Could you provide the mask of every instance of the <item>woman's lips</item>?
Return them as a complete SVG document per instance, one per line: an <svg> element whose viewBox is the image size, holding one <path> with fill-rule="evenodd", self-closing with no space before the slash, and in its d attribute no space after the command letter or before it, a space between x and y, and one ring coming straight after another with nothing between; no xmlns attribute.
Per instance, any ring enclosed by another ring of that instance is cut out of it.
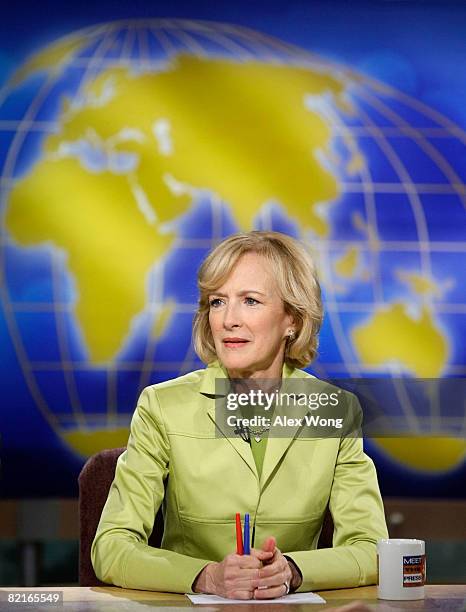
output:
<svg viewBox="0 0 466 612"><path fill-rule="evenodd" d="M238 338L232 338L230 339L224 339L223 342L224 346L228 348L239 348L244 346L249 343L249 340L242 339Z"/></svg>

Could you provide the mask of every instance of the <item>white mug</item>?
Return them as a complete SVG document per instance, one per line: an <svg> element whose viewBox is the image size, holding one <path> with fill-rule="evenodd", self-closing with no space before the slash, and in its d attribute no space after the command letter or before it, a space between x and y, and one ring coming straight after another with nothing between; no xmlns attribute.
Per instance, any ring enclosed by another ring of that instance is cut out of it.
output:
<svg viewBox="0 0 466 612"><path fill-rule="evenodd" d="M426 573L425 541L415 539L380 539L377 544L378 578L378 598L390 600L410 600L423 599L425 595L424 589Z"/></svg>

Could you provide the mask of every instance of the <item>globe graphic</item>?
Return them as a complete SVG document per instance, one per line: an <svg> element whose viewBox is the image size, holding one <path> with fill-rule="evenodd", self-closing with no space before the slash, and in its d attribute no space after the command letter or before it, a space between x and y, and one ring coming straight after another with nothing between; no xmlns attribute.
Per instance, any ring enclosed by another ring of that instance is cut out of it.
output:
<svg viewBox="0 0 466 612"><path fill-rule="evenodd" d="M465 352L460 332L466 328L461 258L465 237L465 132L448 118L395 89L328 60L246 28L210 22L160 19L106 23L81 30L54 42L31 58L0 91L0 114L14 128L3 132L0 168L2 302L9 331L30 392L47 423L74 453L86 457L102 448L126 445L129 422L141 388L203 366L191 347L192 318L197 302L196 271L205 254L224 237L239 230L274 229L303 239L315 257L323 287L325 314L318 361L310 369L320 377L402 375L434 379L464 374ZM406 467L433 473L457 469L465 459L465 422L449 421L438 412L419 416L408 407L402 408L420 442L406 447L398 440L379 440L379 449Z"/></svg>

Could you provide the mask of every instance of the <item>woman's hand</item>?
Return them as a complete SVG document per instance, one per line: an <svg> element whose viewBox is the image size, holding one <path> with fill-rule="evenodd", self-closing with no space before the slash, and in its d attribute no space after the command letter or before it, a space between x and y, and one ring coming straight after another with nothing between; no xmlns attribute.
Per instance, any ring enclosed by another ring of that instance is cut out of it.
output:
<svg viewBox="0 0 466 612"><path fill-rule="evenodd" d="M232 599L271 599L283 596L287 594L291 586L297 588L302 580L298 571L294 574L288 561L276 546L276 541L274 537L268 537L264 543L261 549L251 549L251 555L243 555L231 554L226 556L222 562L209 564L201 572L194 583L193 590L197 592L209 593Z"/></svg>
<svg viewBox="0 0 466 612"><path fill-rule="evenodd" d="M270 537L265 540L261 550L252 549L250 554L263 563L263 567L259 571L259 578L256 589L254 591L254 599L270 599L280 597L285 595L289 592L292 579L294 578L290 565L287 560L276 546L276 542L274 537ZM270 558L264 558L264 553L272 554Z"/></svg>
<svg viewBox="0 0 466 612"><path fill-rule="evenodd" d="M220 563L212 563L208 565L201 571L193 585L193 591L214 594L222 597L234 599L253 599L255 591L259 582L259 571L262 566L262 562L270 560L273 556L273 552L261 551L256 551L255 555L245 555L229 554Z"/></svg>

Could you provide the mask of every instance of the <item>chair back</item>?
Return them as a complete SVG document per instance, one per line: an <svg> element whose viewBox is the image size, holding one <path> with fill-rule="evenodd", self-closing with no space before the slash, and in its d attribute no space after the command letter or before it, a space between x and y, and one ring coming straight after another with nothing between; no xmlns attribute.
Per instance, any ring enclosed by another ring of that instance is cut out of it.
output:
<svg viewBox="0 0 466 612"><path fill-rule="evenodd" d="M126 449L126 447L104 450L89 458L83 467L78 478L79 488L79 514L80 536L79 563L79 586L100 586L104 584L96 577L91 560L91 548L105 503L107 499L110 487L113 481L118 458ZM159 510L154 523L154 527L148 542L150 546L159 547L161 543L163 531L163 519L161 510Z"/></svg>

